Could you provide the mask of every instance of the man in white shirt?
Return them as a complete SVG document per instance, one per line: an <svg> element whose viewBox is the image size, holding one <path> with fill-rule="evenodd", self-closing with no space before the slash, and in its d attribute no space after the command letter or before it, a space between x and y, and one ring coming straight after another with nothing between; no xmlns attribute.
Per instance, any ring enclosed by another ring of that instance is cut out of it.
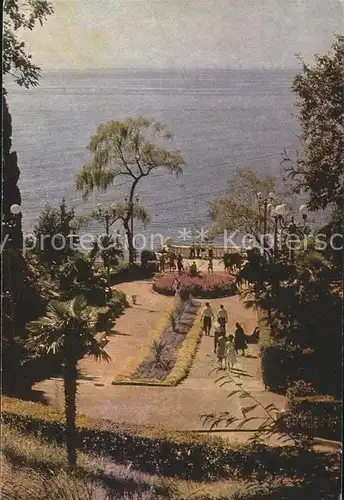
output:
<svg viewBox="0 0 344 500"><path fill-rule="evenodd" d="M224 304L223 306L221 303L220 308L217 314L217 320L220 325L221 326L224 333L226 332L226 324L228 321L228 317L227 312L224 308Z"/></svg>

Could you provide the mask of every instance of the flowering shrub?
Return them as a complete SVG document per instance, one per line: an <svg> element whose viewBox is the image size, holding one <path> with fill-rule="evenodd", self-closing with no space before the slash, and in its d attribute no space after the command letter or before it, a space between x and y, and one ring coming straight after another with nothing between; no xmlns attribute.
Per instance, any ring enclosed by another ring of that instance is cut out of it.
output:
<svg viewBox="0 0 344 500"><path fill-rule="evenodd" d="M234 295L236 292L236 287L233 276L226 274L217 274L204 274L194 277L183 275L179 276L181 283L181 293L187 292L195 297L202 298L216 298ZM173 287L173 283L176 275L173 273L168 274L157 274L153 283L153 289L157 292L166 295L174 295Z"/></svg>

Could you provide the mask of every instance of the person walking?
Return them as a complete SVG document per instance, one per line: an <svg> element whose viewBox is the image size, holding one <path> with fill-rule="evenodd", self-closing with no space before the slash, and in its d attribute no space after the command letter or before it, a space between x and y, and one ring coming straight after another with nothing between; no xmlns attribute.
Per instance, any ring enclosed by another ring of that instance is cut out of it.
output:
<svg viewBox="0 0 344 500"><path fill-rule="evenodd" d="M219 337L217 345L217 357L220 368L221 369L225 369L226 367L226 348L227 340L224 334L223 334Z"/></svg>
<svg viewBox="0 0 344 500"><path fill-rule="evenodd" d="M225 309L223 303L222 305L221 303L220 308L217 314L217 320L218 322L221 326L225 334L226 329L226 325L228 322L228 315L226 310Z"/></svg>
<svg viewBox="0 0 344 500"><path fill-rule="evenodd" d="M197 271L197 266L195 261L193 261L193 262L190 266L189 273L190 271L190 276L193 277L197 276L198 270Z"/></svg>
<svg viewBox="0 0 344 500"><path fill-rule="evenodd" d="M159 263L160 273L164 273L165 271L165 263L166 263L164 254L162 252L162 255L161 255Z"/></svg>
<svg viewBox="0 0 344 500"><path fill-rule="evenodd" d="M179 275L181 275L184 270L183 261L182 255L179 253L177 257L177 267Z"/></svg>
<svg viewBox="0 0 344 500"><path fill-rule="evenodd" d="M175 277L174 280L172 287L173 293L174 291L175 296L179 296L179 292L181 287L181 283L179 279L180 278Z"/></svg>
<svg viewBox="0 0 344 500"><path fill-rule="evenodd" d="M210 245L208 248L208 257L209 259L213 259L214 255L213 247Z"/></svg>
<svg viewBox="0 0 344 500"><path fill-rule="evenodd" d="M234 341L234 337L233 335L229 335L226 347L227 369L228 368L229 369L233 368L237 361L235 348Z"/></svg>
<svg viewBox="0 0 344 500"><path fill-rule="evenodd" d="M246 337L243 329L239 322L236 323L235 337L234 344L236 353L238 353L238 350L242 350L242 353L244 357L245 355L245 350L247 345L246 342Z"/></svg>
<svg viewBox="0 0 344 500"><path fill-rule="evenodd" d="M169 266L170 272L171 274L174 270L175 272L176 267L175 262L175 255L174 253L170 253L169 256Z"/></svg>
<svg viewBox="0 0 344 500"><path fill-rule="evenodd" d="M208 273L212 273L213 275L213 261L210 257L208 260Z"/></svg>
<svg viewBox="0 0 344 500"><path fill-rule="evenodd" d="M195 257L195 245L193 242L192 245L190 247L190 259L194 259Z"/></svg>
<svg viewBox="0 0 344 500"><path fill-rule="evenodd" d="M221 335L222 336L224 333L223 329L217 320L214 324L214 352L216 355L217 349L218 341Z"/></svg>
<svg viewBox="0 0 344 500"><path fill-rule="evenodd" d="M213 312L209 302L206 302L204 309L203 309L201 318L203 325L203 330L205 334L206 335L210 335L210 332L212 324L212 318L214 318Z"/></svg>

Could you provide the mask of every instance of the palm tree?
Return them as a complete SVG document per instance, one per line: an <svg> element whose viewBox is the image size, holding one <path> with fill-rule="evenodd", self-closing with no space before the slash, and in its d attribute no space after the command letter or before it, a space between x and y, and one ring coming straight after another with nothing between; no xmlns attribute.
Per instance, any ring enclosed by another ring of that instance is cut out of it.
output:
<svg viewBox="0 0 344 500"><path fill-rule="evenodd" d="M55 300L50 302L47 307L46 315L28 324L29 331L32 335L28 341L28 346L37 350L55 354L60 356L63 364L65 411L67 433L67 443L68 465L73 468L76 464L76 399L78 371L77 366L80 359L87 355L93 356L98 360L111 361L110 357L103 347L101 341L95 338L96 328L95 328L98 317L97 309L87 305L86 299L80 295L69 301L61 301Z"/></svg>

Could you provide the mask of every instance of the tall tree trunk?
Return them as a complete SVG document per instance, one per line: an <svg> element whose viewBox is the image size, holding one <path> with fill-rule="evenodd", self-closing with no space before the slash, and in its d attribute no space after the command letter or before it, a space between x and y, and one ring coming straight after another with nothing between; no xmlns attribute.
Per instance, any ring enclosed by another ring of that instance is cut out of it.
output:
<svg viewBox="0 0 344 500"><path fill-rule="evenodd" d="M143 176L143 175L138 176L140 177L136 177L131 186L129 195L128 210L127 216L123 221L128 243L129 261L129 267L133 266L135 259L135 254L133 242L133 231L131 230L133 218L134 217L133 213L133 209L134 203L133 205L135 189L139 181Z"/></svg>
<svg viewBox="0 0 344 500"><path fill-rule="evenodd" d="M68 464L70 468L74 468L76 465L76 446L77 442L76 423L76 402L77 380L77 361L73 357L65 359L64 376L64 385L65 407L66 428L67 436L67 446Z"/></svg>
<svg viewBox="0 0 344 500"><path fill-rule="evenodd" d="M129 259L129 267L132 267L134 263L134 252L133 239L133 235L130 229L129 221L124 221L124 228L126 233L128 245Z"/></svg>

